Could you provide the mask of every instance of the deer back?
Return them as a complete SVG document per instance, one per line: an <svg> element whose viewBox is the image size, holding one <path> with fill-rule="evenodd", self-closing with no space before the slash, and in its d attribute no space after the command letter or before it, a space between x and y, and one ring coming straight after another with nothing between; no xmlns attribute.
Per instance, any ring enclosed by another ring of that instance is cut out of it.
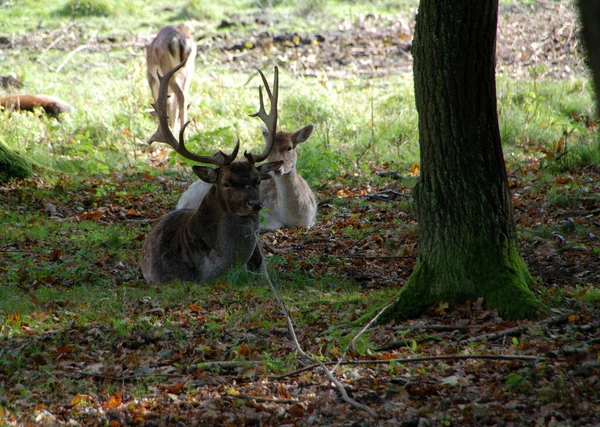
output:
<svg viewBox="0 0 600 427"><path fill-rule="evenodd" d="M162 28L147 49L147 76L154 101L158 99L159 86L159 75L164 75L183 61L187 59L185 66L178 71L169 82L169 94L175 95L168 100L168 108L169 124L176 134L187 121L187 111L190 105L188 92L194 72L194 63L197 50L195 41L187 28L182 25L169 25Z"/></svg>

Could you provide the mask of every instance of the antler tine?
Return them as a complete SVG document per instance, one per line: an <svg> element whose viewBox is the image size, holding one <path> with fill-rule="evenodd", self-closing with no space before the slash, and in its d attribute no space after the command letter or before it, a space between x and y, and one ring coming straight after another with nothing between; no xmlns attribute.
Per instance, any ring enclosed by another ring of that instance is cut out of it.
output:
<svg viewBox="0 0 600 427"><path fill-rule="evenodd" d="M274 75L273 92L272 92L262 71L258 70L263 82L270 101L270 112L267 114L265 110L262 92L262 86L259 86L259 100L260 104L259 111L251 115L251 117L259 117L267 127L269 135L265 149L260 155L256 156L249 153L245 156L250 159L251 159L255 162L261 162L267 158L274 144L277 124L277 118L278 114L277 110L278 94L278 67L274 66Z"/></svg>
<svg viewBox="0 0 600 427"><path fill-rule="evenodd" d="M157 72L160 84L158 99L152 104L156 112L158 118L159 124L157 131L151 136L148 142L150 144L155 141L167 143L179 154L185 158L201 163L212 164L218 166L223 166L226 162L227 156L221 152L219 152L212 156L204 156L192 153L185 147L184 134L186 128L190 122L186 122L179 132L179 139L176 138L169 127L168 120L167 106L169 83L172 76L186 64L187 57L181 63L162 76Z"/></svg>

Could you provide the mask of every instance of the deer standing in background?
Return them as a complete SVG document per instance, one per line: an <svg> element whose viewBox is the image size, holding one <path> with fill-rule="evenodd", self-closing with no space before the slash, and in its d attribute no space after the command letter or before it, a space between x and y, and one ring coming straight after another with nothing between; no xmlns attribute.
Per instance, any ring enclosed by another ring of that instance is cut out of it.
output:
<svg viewBox="0 0 600 427"><path fill-rule="evenodd" d="M157 76L165 74L187 59L186 64L174 77L169 84L169 97L167 104L168 122L176 136L187 121L187 112L189 108L188 93L195 67L195 58L197 50L196 43L187 28L182 25L168 25L161 29L155 38L147 48L147 76L154 101L158 100L160 83Z"/></svg>
<svg viewBox="0 0 600 427"><path fill-rule="evenodd" d="M310 187L297 171L297 146L308 139L313 132L314 126L311 124L295 132L280 132L276 134L274 146L268 157L270 162L282 161L282 166L273 172L273 179L262 181L260 188L260 196L264 209L265 223L260 225L260 231L274 230L279 228L302 227L311 227L315 222L317 210L317 204L315 196ZM198 180L191 185L183 194L177 204L177 209L193 209L197 208L211 188L211 184ZM267 142L270 136L268 130L263 129L263 136Z"/></svg>
<svg viewBox="0 0 600 427"><path fill-rule="evenodd" d="M176 210L162 217L144 241L141 265L144 277L149 282L167 283L178 280L187 281L209 281L217 278L238 263L255 270L261 267L263 260L257 237L261 201L259 195L260 180L270 178L270 172L280 168L282 162L271 162L256 166L267 158L274 144L275 137L268 138L263 152L259 156L245 152L246 161L234 162L239 149L239 140L231 155L220 151L211 156L203 156L191 153L186 149L183 137L187 123L182 126L178 141L169 128L167 114L168 87L171 77L184 66L186 60L160 78L160 88L158 98L154 106L159 122L159 128L149 141L167 142L182 156L194 161L213 165L217 168L195 165L193 170L203 182L211 184L211 189L197 209ZM274 136L277 122L278 70L275 66L274 86L272 95L264 75L259 71L270 100L270 113L266 113L261 89L259 86L260 108L256 114L266 125L270 133Z"/></svg>
<svg viewBox="0 0 600 427"><path fill-rule="evenodd" d="M26 94L17 94L0 97L0 107L10 110L20 110L33 111L38 108L43 109L46 114L53 117L58 118L59 115L67 111L71 108L70 105L58 98L48 95Z"/></svg>

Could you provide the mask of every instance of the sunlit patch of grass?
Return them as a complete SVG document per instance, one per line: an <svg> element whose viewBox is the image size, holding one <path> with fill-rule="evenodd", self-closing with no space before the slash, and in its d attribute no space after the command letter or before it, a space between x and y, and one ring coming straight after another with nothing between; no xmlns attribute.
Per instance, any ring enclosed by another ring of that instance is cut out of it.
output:
<svg viewBox="0 0 600 427"><path fill-rule="evenodd" d="M110 3L105 0L70 0L58 13L63 16L67 16L75 18L90 17L107 17L112 15L113 13Z"/></svg>

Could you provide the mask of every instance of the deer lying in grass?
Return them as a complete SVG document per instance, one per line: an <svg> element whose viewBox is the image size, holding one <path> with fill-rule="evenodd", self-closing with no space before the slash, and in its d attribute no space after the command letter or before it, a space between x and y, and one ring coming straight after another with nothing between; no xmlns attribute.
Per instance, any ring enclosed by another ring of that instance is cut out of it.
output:
<svg viewBox="0 0 600 427"><path fill-rule="evenodd" d="M71 108L70 105L58 98L48 95L26 94L18 94L16 95L12 95L0 97L0 107L10 110L20 110L33 111L39 108L43 109L45 113L50 116L58 118L59 115L67 111Z"/></svg>
<svg viewBox="0 0 600 427"><path fill-rule="evenodd" d="M147 48L147 77L155 103L159 94L159 86L158 73L164 75L186 59L186 64L174 77L170 83L169 95L173 95L167 101L167 108L169 124L176 136L187 121L187 114L190 104L188 100L188 92L194 72L194 63L197 50L195 41L187 28L181 25L168 25L161 29L155 38Z"/></svg>
<svg viewBox="0 0 600 427"><path fill-rule="evenodd" d="M265 223L260 225L260 231L272 230L280 228L301 227L311 227L315 221L317 209L317 205L315 196L307 183L299 174L296 167L297 161L297 146L308 139L315 127L311 124L295 132L280 132L276 134L274 146L268 158L270 162L283 161L282 166L273 173L273 179L262 181L260 188L260 196L264 209ZM197 208L211 188L211 184L199 180L193 183L183 194L177 204L177 209L192 209ZM269 133L266 129L262 131L265 141L269 139Z"/></svg>
<svg viewBox="0 0 600 427"><path fill-rule="evenodd" d="M185 65L185 60L160 79L160 89L158 99L154 105L159 121L159 128L149 140L169 143L182 157L198 162L215 165L216 168L195 165L193 170L203 182L211 184L211 189L197 209L176 210L162 217L147 237L143 245L142 268L144 278L151 282L165 283L178 280L189 281L209 281L219 277L238 262L252 269L259 269L263 261L257 237L260 208L259 187L261 179L268 179L271 172L280 168L282 162L271 162L256 166L267 158L274 144L274 138L268 138L264 151L259 156L245 152L246 161L234 162L239 149L239 140L232 153L228 155L220 151L211 156L203 156L191 153L186 149L183 136L187 122L181 129L178 141L168 126L167 112L168 84L172 75ZM260 110L252 116L260 117L273 136L277 121L278 69L275 67L274 86L272 95L263 73L259 71L270 99L270 113L265 111L261 88L259 88L260 100Z"/></svg>

